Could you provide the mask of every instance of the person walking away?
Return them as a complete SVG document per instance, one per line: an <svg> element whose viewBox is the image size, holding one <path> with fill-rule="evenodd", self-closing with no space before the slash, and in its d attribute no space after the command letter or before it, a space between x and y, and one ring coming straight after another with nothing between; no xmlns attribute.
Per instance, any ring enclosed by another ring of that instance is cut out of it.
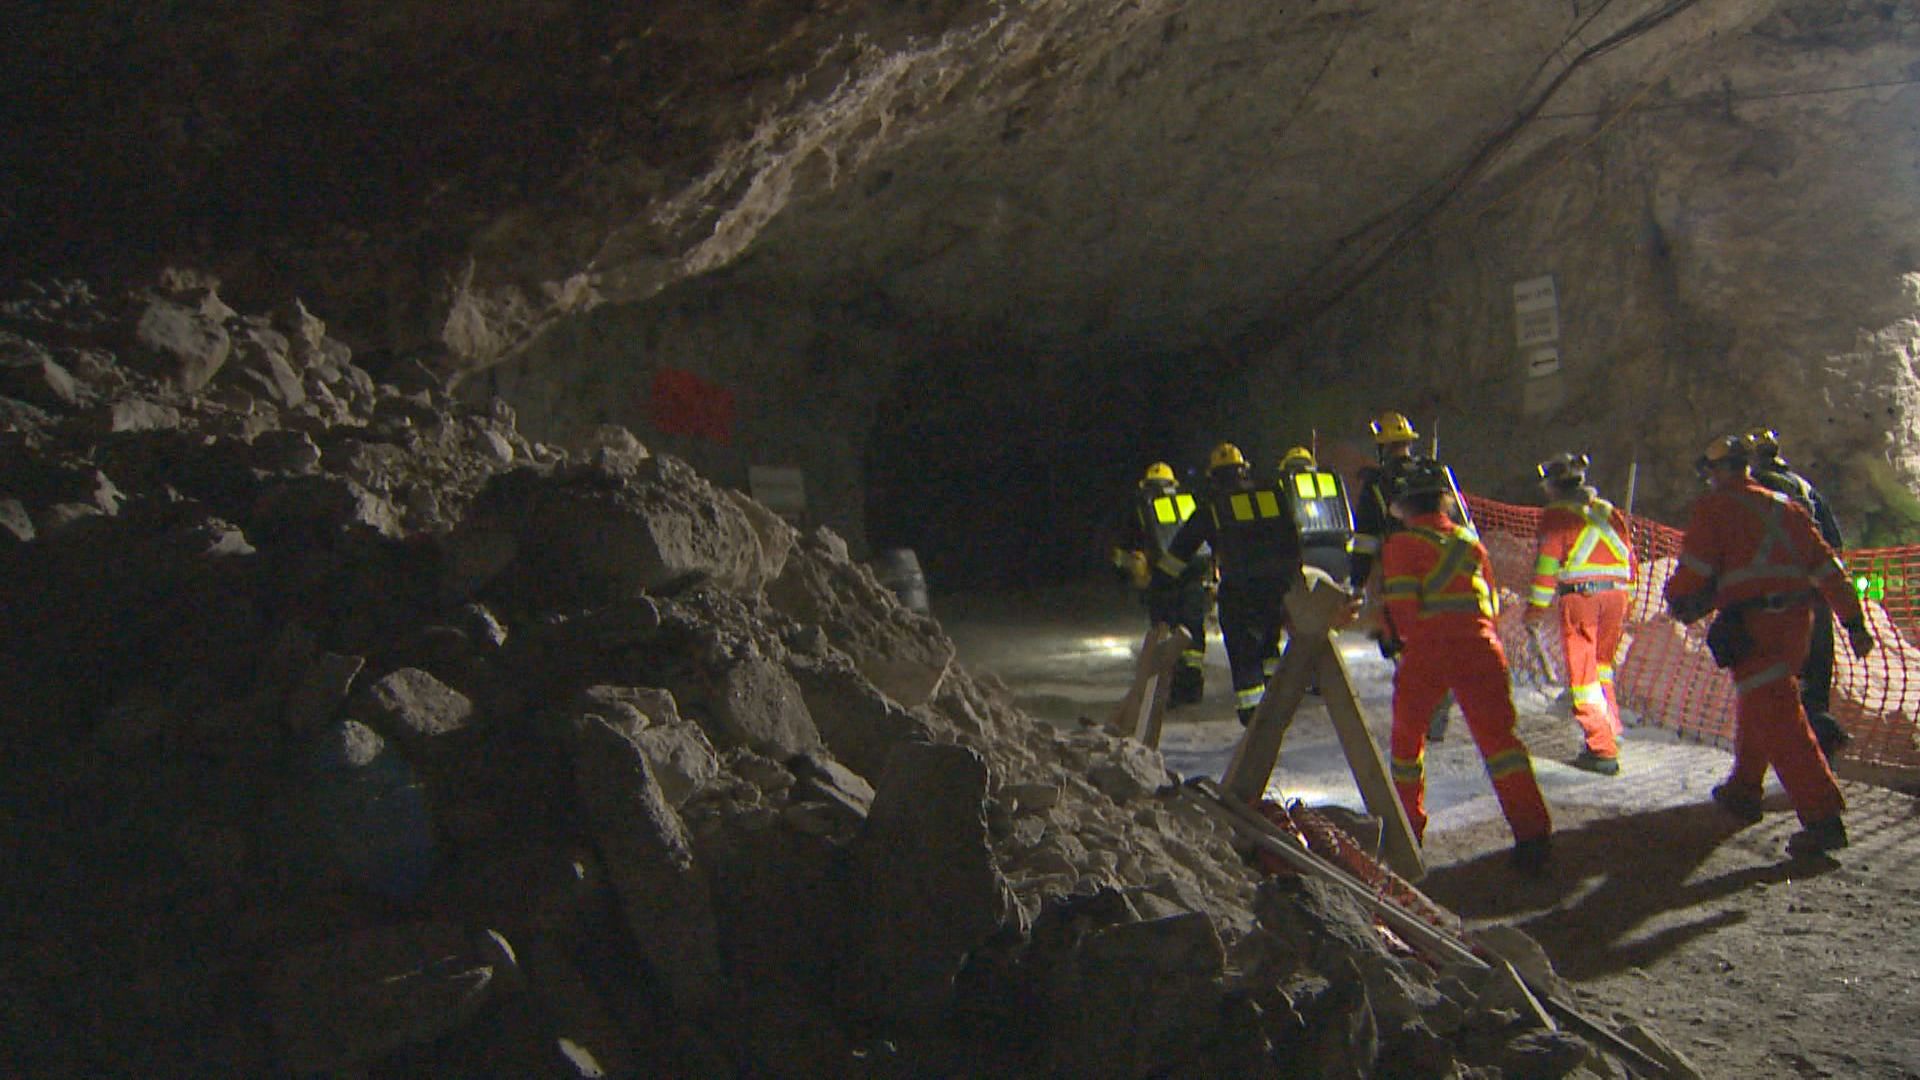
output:
<svg viewBox="0 0 1920 1080"><path fill-rule="evenodd" d="M1181 488L1170 465L1156 461L1147 467L1123 513L1110 558L1126 586L1136 591L1148 614L1149 624L1185 628L1189 639L1172 673L1168 700L1173 707L1200 702L1204 694L1205 629L1211 598L1211 561L1205 556L1196 557L1178 579L1154 575L1152 569L1179 528L1192 515L1196 505L1195 495Z"/></svg>
<svg viewBox="0 0 1920 1080"><path fill-rule="evenodd" d="M1847 847L1843 796L1807 722L1795 683L1808 649L1816 590L1840 613L1853 655L1865 658L1875 645L1837 557L1804 511L1789 498L1760 485L1751 475L1752 441L1743 435L1716 437L1696 464L1711 486L1693 505L1677 567L1662 591L1673 618L1688 625L1718 610L1707 636L1716 665L1730 669L1736 691L1734 756L1728 780L1712 789L1712 799L1735 818L1750 824L1762 818L1762 785L1769 766L1779 777L1803 827L1786 842L1789 854L1808 855Z"/></svg>
<svg viewBox="0 0 1920 1080"><path fill-rule="evenodd" d="M1443 465L1428 460L1413 465L1399 478L1391 506L1406 527L1389 535L1381 550L1382 593L1388 610L1388 632L1396 637L1401 651L1394 678L1390 752L1393 781L1416 837L1423 837L1426 825L1424 757L1432 711L1449 691L1456 696L1514 838L1510 863L1526 873L1542 870L1550 858L1551 817L1533 772L1529 752L1519 737L1506 660L1495 626L1498 596L1487 551L1472 532L1456 522L1457 500Z"/></svg>
<svg viewBox="0 0 1920 1080"><path fill-rule="evenodd" d="M1301 578L1301 554L1298 535L1279 489L1254 479L1244 456L1234 443L1220 443L1209 456L1209 488L1203 505L1180 527L1155 567L1155 573L1176 581L1189 572L1196 552L1204 545L1210 547L1218 577L1217 611L1235 692L1237 716L1245 725L1263 698L1266 683L1286 622L1285 596Z"/></svg>
<svg viewBox="0 0 1920 1080"><path fill-rule="evenodd" d="M1562 453L1536 467L1548 504L1542 512L1536 536L1534 574L1524 618L1530 634L1558 600L1564 667L1573 703L1573 716L1583 731L1584 747L1570 763L1573 767L1603 775L1617 775L1620 769L1617 740L1623 729L1613 688L1613 661L1621 642L1636 570L1626 517L1587 482L1590 460L1586 454Z"/></svg>
<svg viewBox="0 0 1920 1080"><path fill-rule="evenodd" d="M1821 597L1814 604L1814 623L1806 662L1800 673L1800 698L1817 742L1829 763L1851 737L1830 713L1835 641L1832 611ZM1764 487L1786 495L1807 510L1827 545L1838 554L1844 547L1844 536L1830 507L1819 491L1781 456L1778 435L1770 428L1757 428L1748 433L1754 444L1753 478Z"/></svg>
<svg viewBox="0 0 1920 1080"><path fill-rule="evenodd" d="M1388 535L1401 526L1390 510L1393 486L1401 472L1416 460L1413 450L1418 434L1403 414L1384 410L1370 424L1378 463L1361 471L1361 494L1353 507L1353 534L1348 582L1355 593L1362 592L1371 578L1374 564Z"/></svg>
<svg viewBox="0 0 1920 1080"><path fill-rule="evenodd" d="M1387 537L1401 528L1401 523L1391 510L1392 494L1405 471L1430 458L1415 454L1413 448L1419 436L1405 415L1391 410L1379 413L1370 424L1379 463L1361 472L1361 495L1353 508L1354 532L1350 545L1349 584L1354 593L1364 595L1372 578L1374 565ZM1452 705L1450 693L1437 702L1427 735L1432 741L1443 739ZM1391 637L1382 637L1377 643L1384 659L1396 660ZM1445 472L1449 491L1456 489L1450 472ZM1464 515L1463 508L1454 513Z"/></svg>
<svg viewBox="0 0 1920 1080"><path fill-rule="evenodd" d="M1279 461L1279 484L1287 499L1301 543L1304 563L1325 571L1337 581L1347 581L1350 571L1350 548L1354 535L1352 514L1343 480L1337 472L1319 467L1311 451L1303 446L1293 446Z"/></svg>

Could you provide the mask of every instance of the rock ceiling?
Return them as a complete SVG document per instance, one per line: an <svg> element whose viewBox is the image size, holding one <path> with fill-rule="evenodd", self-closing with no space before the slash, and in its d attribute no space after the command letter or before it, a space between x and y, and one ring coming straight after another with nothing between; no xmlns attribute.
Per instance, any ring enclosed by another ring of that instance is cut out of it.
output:
<svg viewBox="0 0 1920 1080"><path fill-rule="evenodd" d="M1408 401L1472 423L1510 361L1512 283L1546 272L1558 278L1569 384L1555 400L1671 410L1675 433L1655 453L1679 461L1700 431L1749 421L1674 374L1675 353L1694 353L1702 371L1790 348L1793 371L1762 403L1791 410L1806 395L1898 401L1902 415L1837 432L1834 418L1779 414L1835 437L1833 483L1848 477L1862 499L1912 473L1911 378L1852 373L1828 393L1835 356L1906 357L1907 274L1920 269L1899 235L1920 216L1911 72L1920 64L1920 25L1903 5L1880 0L1034 0L248 5L214 19L123 3L16 18L21 57L6 77L17 133L3 154L19 181L4 197L7 267L19 274L95 273L187 259L207 266L244 302L298 294L371 362L384 352L468 370L500 367L534 425L594 420L570 393L603 399L606 369L673 363L793 400L796 382L819 400L792 407L811 424L833 411L873 411L903 354L988 353L1044 370L1137 371L1144 362L1237 374L1249 390L1308 373L1346 387L1288 423L1345 426L1373 403ZM860 473L865 446L705 449L707 469L743 471L746 457L802 459L829 476ZM1558 425L1618 457L1637 452L1588 416ZM607 346L606 339L679 336L703 359ZM1499 423L1540 403L1500 390ZM1254 441L1290 439L1215 408Z"/></svg>

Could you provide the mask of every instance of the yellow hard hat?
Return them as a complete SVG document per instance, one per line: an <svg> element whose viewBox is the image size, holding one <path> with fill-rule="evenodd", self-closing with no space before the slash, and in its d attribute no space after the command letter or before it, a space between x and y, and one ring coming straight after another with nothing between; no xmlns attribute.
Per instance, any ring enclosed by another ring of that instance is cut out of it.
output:
<svg viewBox="0 0 1920 1080"><path fill-rule="evenodd" d="M1295 467L1314 468L1316 464L1311 451L1302 446L1294 446L1285 453L1279 463L1279 468L1283 472Z"/></svg>
<svg viewBox="0 0 1920 1080"><path fill-rule="evenodd" d="M1756 457L1764 459L1778 458L1780 454L1780 444L1778 435L1772 428L1756 427L1747 432L1745 437L1751 444L1753 453Z"/></svg>
<svg viewBox="0 0 1920 1080"><path fill-rule="evenodd" d="M1370 423L1374 441L1378 444L1412 442L1418 439L1418 434L1404 415L1394 411L1383 411Z"/></svg>
<svg viewBox="0 0 1920 1080"><path fill-rule="evenodd" d="M1154 462L1147 467L1142 478L1142 483L1157 481L1169 483L1174 483L1176 479L1174 472L1170 465L1164 462Z"/></svg>
<svg viewBox="0 0 1920 1080"><path fill-rule="evenodd" d="M1239 448L1231 443L1222 442L1214 447L1209 458L1209 471L1227 467L1245 467L1247 462Z"/></svg>

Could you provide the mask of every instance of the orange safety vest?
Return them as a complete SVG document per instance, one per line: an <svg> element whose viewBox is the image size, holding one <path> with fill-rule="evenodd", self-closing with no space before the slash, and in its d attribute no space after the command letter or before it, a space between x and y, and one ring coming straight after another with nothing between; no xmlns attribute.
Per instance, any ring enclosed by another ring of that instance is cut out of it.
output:
<svg viewBox="0 0 1920 1080"><path fill-rule="evenodd" d="M1581 502L1566 500L1552 503L1543 511L1536 539L1536 558L1529 599L1532 607L1550 606L1560 585L1629 586L1634 578L1634 555L1626 534L1626 518L1604 498Z"/></svg>
<svg viewBox="0 0 1920 1080"><path fill-rule="evenodd" d="M1692 596L1704 589L1714 589L1714 606L1723 608L1743 601L1772 600L1781 605L1810 601L1809 586L1817 588L1844 622L1862 617L1860 605L1835 554L1820 536L1808 514L1786 496L1763 487L1748 477L1739 477L1706 493L1695 502L1675 572L1664 587L1667 598Z"/></svg>
<svg viewBox="0 0 1920 1080"><path fill-rule="evenodd" d="M1436 512L1409 520L1407 529L1389 535L1381 551L1382 593L1395 629L1405 639L1423 636L1423 628L1456 627L1490 628L1499 609L1488 554L1473 531Z"/></svg>

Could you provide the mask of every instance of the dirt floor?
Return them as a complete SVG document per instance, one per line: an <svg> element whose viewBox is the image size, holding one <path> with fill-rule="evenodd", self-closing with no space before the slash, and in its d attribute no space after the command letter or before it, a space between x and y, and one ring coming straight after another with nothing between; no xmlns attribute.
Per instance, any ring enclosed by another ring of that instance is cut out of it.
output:
<svg viewBox="0 0 1920 1080"><path fill-rule="evenodd" d="M1788 859L1783 843L1798 826L1778 784L1770 785L1763 822L1743 827L1707 801L1707 790L1726 772L1726 750L1678 739L1650 718L1630 715L1620 777L1597 777L1563 765L1579 748L1577 731L1546 687L1516 689L1522 731L1557 823L1553 866L1539 880L1518 876L1505 865L1511 840L1462 725L1428 752L1430 822L1422 890L1474 926L1508 923L1540 942L1582 1007L1596 1018L1648 1027L1714 1080L1822 1077L1920 1080L1920 804L1910 794L1844 781L1852 845L1830 858ZM1097 589L1038 597L950 598L935 611L960 646L963 662L1000 674L1031 715L1065 725L1103 716L1125 687L1141 617ZM1171 715L1162 748L1172 769L1217 774L1238 738L1223 652L1216 640L1209 650L1207 701ZM1363 809L1324 717L1309 707L1291 727L1270 794ZM1384 746L1392 670L1363 642L1343 642L1343 651L1376 739Z"/></svg>

